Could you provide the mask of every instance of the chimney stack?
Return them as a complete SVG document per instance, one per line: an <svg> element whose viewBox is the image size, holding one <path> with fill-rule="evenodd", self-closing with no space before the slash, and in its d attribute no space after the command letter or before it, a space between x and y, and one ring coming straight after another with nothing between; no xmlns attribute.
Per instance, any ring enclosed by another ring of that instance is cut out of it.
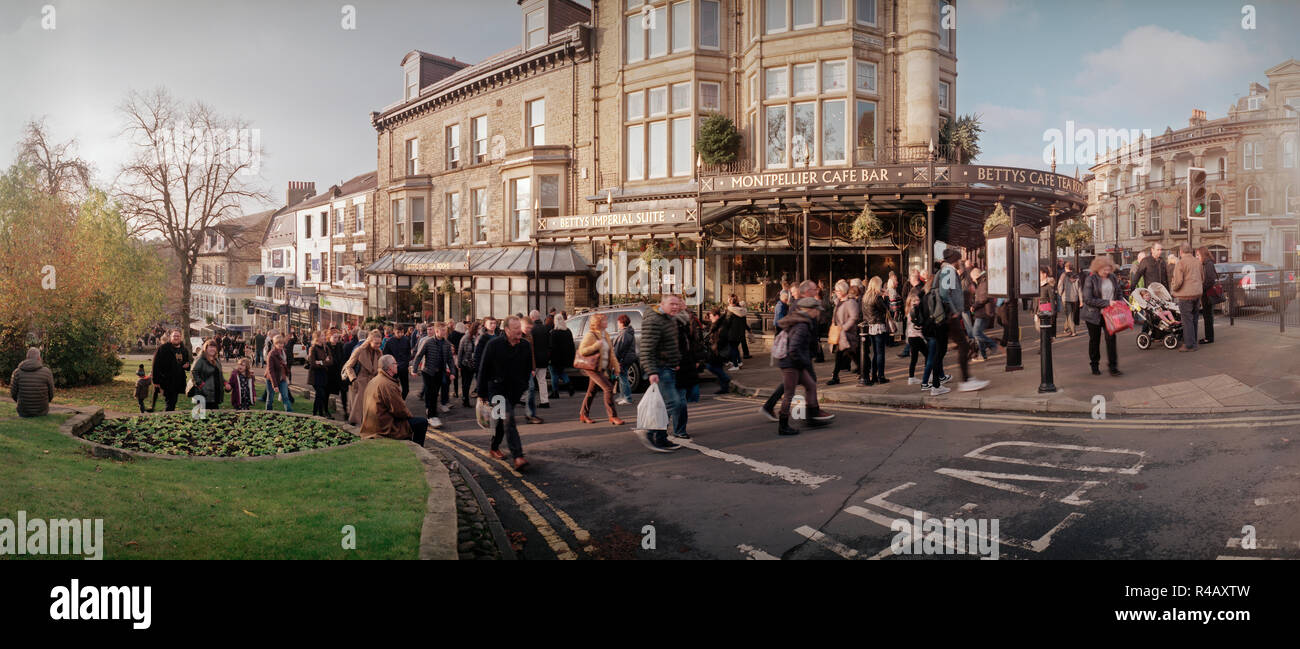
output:
<svg viewBox="0 0 1300 649"><path fill-rule="evenodd" d="M316 194L314 182L297 181L289 181L286 196L286 205L291 206Z"/></svg>
<svg viewBox="0 0 1300 649"><path fill-rule="evenodd" d="M1207 121L1205 111L1200 109L1194 109L1192 115L1189 119L1189 127L1196 127L1202 125Z"/></svg>

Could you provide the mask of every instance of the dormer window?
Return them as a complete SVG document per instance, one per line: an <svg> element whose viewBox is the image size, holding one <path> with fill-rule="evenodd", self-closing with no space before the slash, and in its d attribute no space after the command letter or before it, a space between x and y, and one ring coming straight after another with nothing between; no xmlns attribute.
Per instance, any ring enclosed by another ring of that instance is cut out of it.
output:
<svg viewBox="0 0 1300 649"><path fill-rule="evenodd" d="M1256 95L1252 95L1247 98L1247 109L1252 111L1261 109L1263 97Z"/></svg>
<svg viewBox="0 0 1300 649"><path fill-rule="evenodd" d="M405 72L405 98L409 100L417 96L419 91L418 88L418 66L409 66Z"/></svg>
<svg viewBox="0 0 1300 649"><path fill-rule="evenodd" d="M546 25L546 11L543 7L525 14L525 49L529 50L546 44L548 40Z"/></svg>

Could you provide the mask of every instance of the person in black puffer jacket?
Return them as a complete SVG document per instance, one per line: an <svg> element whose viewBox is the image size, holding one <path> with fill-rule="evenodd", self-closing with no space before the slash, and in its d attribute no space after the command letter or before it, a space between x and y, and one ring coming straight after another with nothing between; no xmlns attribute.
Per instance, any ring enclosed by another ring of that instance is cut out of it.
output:
<svg viewBox="0 0 1300 649"><path fill-rule="evenodd" d="M796 435L799 431L789 426L791 403L797 384L804 385L807 407L806 415L809 425L820 426L827 424L835 415L819 410L816 381L811 372L813 366L811 341L815 336L815 327L820 315L821 302L817 299L809 297L798 300L794 311L782 319L778 326L786 337L785 344L786 353L777 363L782 373L784 389L779 416L778 435Z"/></svg>
<svg viewBox="0 0 1300 649"><path fill-rule="evenodd" d="M32 347L28 349L25 359L11 374L10 385L10 395L16 402L17 414L21 417L34 417L48 414L50 401L54 398L55 386L51 370L42 364L39 348Z"/></svg>

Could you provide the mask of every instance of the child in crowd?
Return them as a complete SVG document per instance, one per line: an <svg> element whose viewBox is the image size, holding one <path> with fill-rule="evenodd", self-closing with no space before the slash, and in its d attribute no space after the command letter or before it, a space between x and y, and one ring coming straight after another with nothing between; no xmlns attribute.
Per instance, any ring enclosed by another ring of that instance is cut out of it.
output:
<svg viewBox="0 0 1300 649"><path fill-rule="evenodd" d="M924 355L928 357L928 349L927 342L914 315L916 308L920 303L920 294L918 290L908 297L905 307L905 338L911 351L910 355L909 376L908 381L909 385L920 384L920 380L915 378L915 371L918 360Z"/></svg>
<svg viewBox="0 0 1300 649"><path fill-rule="evenodd" d="M253 403L256 399L255 387L256 383L251 368L250 358L244 357L238 360L227 385L231 398L232 407L237 410L250 410Z"/></svg>
<svg viewBox="0 0 1300 649"><path fill-rule="evenodd" d="M134 394L139 405L140 413L147 412L143 401L148 397L151 384L151 376L146 374L144 369L144 365L142 362L139 366L136 374L138 378L134 388ZM152 412L154 408L150 407L147 411Z"/></svg>

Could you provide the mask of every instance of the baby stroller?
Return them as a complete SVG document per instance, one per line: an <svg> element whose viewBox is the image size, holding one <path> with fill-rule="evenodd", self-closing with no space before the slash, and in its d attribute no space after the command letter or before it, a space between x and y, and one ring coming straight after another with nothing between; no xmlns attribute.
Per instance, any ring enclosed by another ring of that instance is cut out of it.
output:
<svg viewBox="0 0 1300 649"><path fill-rule="evenodd" d="M1142 328L1136 338L1137 348L1145 350L1150 348L1154 341L1162 340L1166 349L1175 349L1181 341L1183 334L1183 327L1178 307L1166 288L1161 283L1154 283L1147 287L1135 289L1130 296L1130 302L1135 313L1139 314L1143 322Z"/></svg>

